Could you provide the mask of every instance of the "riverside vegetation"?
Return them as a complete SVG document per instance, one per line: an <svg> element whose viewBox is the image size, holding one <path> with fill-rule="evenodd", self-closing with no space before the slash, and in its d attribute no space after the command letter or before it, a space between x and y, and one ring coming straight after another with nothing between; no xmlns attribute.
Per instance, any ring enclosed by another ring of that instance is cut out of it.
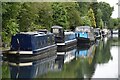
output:
<svg viewBox="0 0 120 80"><path fill-rule="evenodd" d="M8 47L10 44L11 36L14 35L19 32L28 31L33 31L41 29L46 29L50 30L51 26L56 25L63 26L65 30L66 29L70 29L75 30L73 29L77 26L82 26L86 25L91 26L95 28L104 28L104 26L108 26L106 27L110 29L115 28L119 28L120 26L120 19L112 19L111 16L114 9L113 7L109 7L111 6L107 3L103 2L99 2L99 4L96 0L96 2L3 2L2 5L2 33L1 31L2 37L2 42L8 44Z"/></svg>

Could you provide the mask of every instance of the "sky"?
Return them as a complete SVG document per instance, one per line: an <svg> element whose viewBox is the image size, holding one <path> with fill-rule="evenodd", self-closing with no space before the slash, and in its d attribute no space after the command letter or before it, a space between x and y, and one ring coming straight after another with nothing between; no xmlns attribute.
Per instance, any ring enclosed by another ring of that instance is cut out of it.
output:
<svg viewBox="0 0 120 80"><path fill-rule="evenodd" d="M114 10L111 17L114 18L118 18L118 5L115 3L118 3L118 0L97 0L98 2L102 2L100 1L104 2L109 3L111 7L114 7Z"/></svg>

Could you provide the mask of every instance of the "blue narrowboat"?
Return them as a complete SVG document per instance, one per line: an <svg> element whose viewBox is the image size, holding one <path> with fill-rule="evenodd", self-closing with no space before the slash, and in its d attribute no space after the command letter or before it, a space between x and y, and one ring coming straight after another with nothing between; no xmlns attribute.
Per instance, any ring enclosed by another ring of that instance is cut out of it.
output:
<svg viewBox="0 0 120 80"><path fill-rule="evenodd" d="M80 44L85 44L89 45L90 43L95 41L94 33L93 32L93 28L89 26L78 26L77 28L76 26L75 33L77 40L78 44L77 42L78 46Z"/></svg>
<svg viewBox="0 0 120 80"><path fill-rule="evenodd" d="M12 37L11 43L10 50L6 51L3 51L3 55L13 55L17 54L15 55L20 55L20 57L28 57L28 58L38 55L44 56L49 55L51 55L47 52L54 51L50 53L56 52L57 46L55 43L55 39L53 33L47 33L39 31L35 31L37 32L21 32Z"/></svg>
<svg viewBox="0 0 120 80"><path fill-rule="evenodd" d="M62 51L66 50L75 46L76 46L77 40L75 36L75 33L71 31L69 32L65 32L63 28L64 27L58 26L52 26L51 30L52 34L53 32L55 36L55 44L56 42L58 49L57 47L58 52L59 50Z"/></svg>

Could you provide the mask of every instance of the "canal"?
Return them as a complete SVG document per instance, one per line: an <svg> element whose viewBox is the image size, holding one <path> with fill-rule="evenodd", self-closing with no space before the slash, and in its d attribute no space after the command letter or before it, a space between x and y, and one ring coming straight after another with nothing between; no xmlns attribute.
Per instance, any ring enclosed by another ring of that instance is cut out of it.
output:
<svg viewBox="0 0 120 80"><path fill-rule="evenodd" d="M5 59L0 61L0 64L2 64L2 77L0 78L118 78L118 51L120 48L119 40L118 36L114 35L113 36L103 38L105 39L97 40L95 44L90 46L82 46L76 47L66 51L62 52L57 52L57 55L54 55L44 59L39 60L29 61L24 62L13 60L9 61Z"/></svg>

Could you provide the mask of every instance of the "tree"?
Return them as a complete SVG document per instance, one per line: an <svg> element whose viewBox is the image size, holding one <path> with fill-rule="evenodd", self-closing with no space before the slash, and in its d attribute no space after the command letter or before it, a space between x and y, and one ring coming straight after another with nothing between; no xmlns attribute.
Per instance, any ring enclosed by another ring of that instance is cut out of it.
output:
<svg viewBox="0 0 120 80"><path fill-rule="evenodd" d="M21 3L13 2L3 2L2 5L2 38L4 42L8 42L9 44L11 36L21 31L33 31L46 28L46 29L50 30L51 26L55 25L59 25L64 27L64 29L73 29L73 31L75 27L78 26L86 25L96 27L96 25L101 27L101 28L103 27L103 23L107 23L107 25L109 28L108 24L112 24L110 21L110 17L112 13L113 9L109 4L101 2L99 3L95 2L68 2L64 3L60 2L43 2L39 3L33 2L25 2ZM116 23L115 22L115 21L111 19L113 23L114 26L119 27L120 24ZM88 1L92 1L94 0L90 0ZM116 21L120 21L119 19Z"/></svg>
<svg viewBox="0 0 120 80"><path fill-rule="evenodd" d="M99 14L98 10L99 8L97 0L96 2L92 2L90 5L90 6L93 10L95 19L96 25L96 27L99 27L100 18L97 16L101 16L97 14Z"/></svg>
<svg viewBox="0 0 120 80"><path fill-rule="evenodd" d="M67 10L60 4L62 3L56 3L58 2L54 3L53 4L52 6L53 10L53 24L51 25L57 25L62 26L66 29L68 25L68 23L67 18L68 20L67 15Z"/></svg>
<svg viewBox="0 0 120 80"><path fill-rule="evenodd" d="M109 27L108 25L109 23L110 18L112 14L112 11L115 9L113 7L109 7L111 6L107 3L103 2L99 2L98 5L103 15L101 16L103 17L101 17L104 23L105 24Z"/></svg>
<svg viewBox="0 0 120 80"><path fill-rule="evenodd" d="M45 28L50 30L50 29L52 25L52 19L53 21L52 17L53 13L52 4L54 3L50 2L39 2L41 3L36 3L37 6L38 4L38 16L39 16L35 23L36 24L40 26L43 26Z"/></svg>
<svg viewBox="0 0 120 80"><path fill-rule="evenodd" d="M78 11L79 7L78 3L70 2L65 2L67 3L62 3L62 4L67 11L67 14L68 18L67 16L68 20L67 18L69 26L66 28L74 30L76 26L80 26L82 23L81 17L80 16L80 12Z"/></svg>
<svg viewBox="0 0 120 80"><path fill-rule="evenodd" d="M103 27L103 23L102 16L103 15L101 11L102 10L98 8L97 11L96 19L96 23L97 27L100 27L98 28Z"/></svg>
<svg viewBox="0 0 120 80"><path fill-rule="evenodd" d="M21 8L21 4L19 3L12 3L14 2L8 3L9 2L5 3L2 3L2 8L3 6L2 13L2 41L6 43L6 42L10 42L11 38L12 35L16 34L19 30L19 24L16 22L18 21L17 18L19 14Z"/></svg>
<svg viewBox="0 0 120 80"><path fill-rule="evenodd" d="M90 3L88 2L78 2L79 7L78 11L79 9L80 15L81 17L86 16L90 6Z"/></svg>
<svg viewBox="0 0 120 80"><path fill-rule="evenodd" d="M89 17L87 16L85 16L81 18L83 22L82 23L83 26L91 26L91 22Z"/></svg>
<svg viewBox="0 0 120 80"><path fill-rule="evenodd" d="M101 28L101 30L104 26L104 24L101 18L100 21L99 28Z"/></svg>
<svg viewBox="0 0 120 80"><path fill-rule="evenodd" d="M88 17L90 18L91 24L92 27L96 27L96 24L94 14L93 10L90 8L88 12Z"/></svg>
<svg viewBox="0 0 120 80"><path fill-rule="evenodd" d="M36 9L35 5L33 3L23 3L22 5L22 9L21 9L19 14L18 21L20 28L19 27L20 31L31 31L32 26L33 28L32 23L35 23L35 21L38 17L38 13L37 15L38 11L38 9Z"/></svg>

